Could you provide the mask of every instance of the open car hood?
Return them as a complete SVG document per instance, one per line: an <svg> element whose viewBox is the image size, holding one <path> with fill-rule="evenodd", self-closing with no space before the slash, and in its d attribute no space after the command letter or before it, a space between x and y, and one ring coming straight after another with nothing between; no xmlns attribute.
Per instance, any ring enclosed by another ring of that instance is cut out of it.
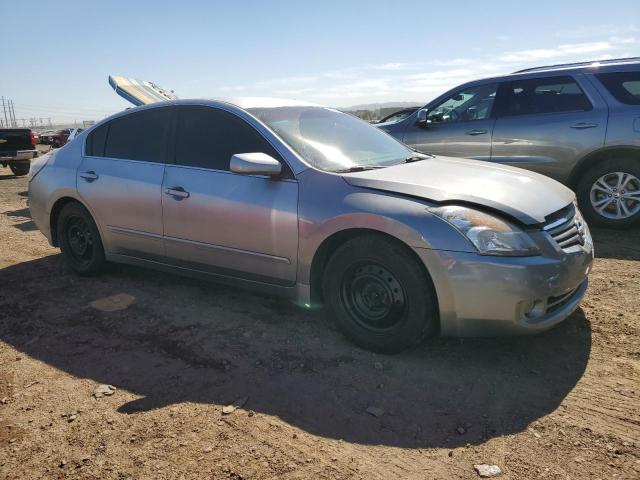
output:
<svg viewBox="0 0 640 480"><path fill-rule="evenodd" d="M144 105L163 101L174 100L178 98L173 92L165 89L152 82L146 81L142 81L130 78L119 76L109 76L109 83L116 92L120 96L136 106Z"/></svg>
<svg viewBox="0 0 640 480"><path fill-rule="evenodd" d="M527 225L531 225L544 223L547 216L569 205L576 197L571 190L554 180L536 173L513 167L481 161L447 157L435 157L412 163L342 175L344 180L351 185L414 196L439 203L446 202L453 203L458 202L474 204L499 211Z"/></svg>

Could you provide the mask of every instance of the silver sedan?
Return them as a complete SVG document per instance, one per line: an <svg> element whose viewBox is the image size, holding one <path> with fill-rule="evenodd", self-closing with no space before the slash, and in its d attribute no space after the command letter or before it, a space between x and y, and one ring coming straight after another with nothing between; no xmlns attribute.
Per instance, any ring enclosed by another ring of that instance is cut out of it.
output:
<svg viewBox="0 0 640 480"><path fill-rule="evenodd" d="M59 246L70 267L82 276L99 274L107 262L121 262L213 279L288 297L307 309L324 303L342 332L359 346L376 351L396 352L416 344L429 334L458 335L485 335L540 332L558 323L576 309L585 292L593 254L591 235L575 204L574 194L560 183L529 171L477 161L422 155L351 115L317 105L270 99L243 99L235 101L182 100L159 103L123 111L82 132L74 141L34 162L30 173L29 193L32 218L52 245Z"/></svg>

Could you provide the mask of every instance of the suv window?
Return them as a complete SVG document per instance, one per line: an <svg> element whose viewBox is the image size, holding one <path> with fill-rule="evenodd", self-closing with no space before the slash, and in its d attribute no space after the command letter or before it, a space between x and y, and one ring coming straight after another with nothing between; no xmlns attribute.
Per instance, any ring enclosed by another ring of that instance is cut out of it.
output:
<svg viewBox="0 0 640 480"><path fill-rule="evenodd" d="M281 161L285 171L287 167L275 150L253 127L238 117L223 110L209 107L187 107L179 109L176 134L175 151L175 163L179 165L228 171L231 156L235 154L261 152L269 155Z"/></svg>
<svg viewBox="0 0 640 480"><path fill-rule="evenodd" d="M88 144L91 148L92 155L123 159L154 162L163 162L164 140L166 139L170 113L170 108L156 108L149 110L130 114L114 120L93 132L89 138ZM102 129L106 130L106 141L102 140L103 133ZM101 142L104 142L104 151L100 150Z"/></svg>
<svg viewBox="0 0 640 480"><path fill-rule="evenodd" d="M553 113L590 110L592 106L585 94L575 80L570 76L554 76L556 77L538 78L511 82L507 84L505 106L502 115L520 115Z"/></svg>
<svg viewBox="0 0 640 480"><path fill-rule="evenodd" d="M486 119L490 117L498 85L497 83L477 86L468 88L457 92L435 107L429 110L427 117L427 123L443 123L462 122Z"/></svg>
<svg viewBox="0 0 640 480"><path fill-rule="evenodd" d="M635 71L631 72L620 72L595 74L600 81L615 98L622 103L633 105L640 105L640 71Z"/></svg>

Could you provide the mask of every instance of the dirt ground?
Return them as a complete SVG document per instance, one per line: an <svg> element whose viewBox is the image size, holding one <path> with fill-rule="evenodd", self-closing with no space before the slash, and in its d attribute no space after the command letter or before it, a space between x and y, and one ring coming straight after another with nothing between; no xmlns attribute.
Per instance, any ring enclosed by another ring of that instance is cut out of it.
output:
<svg viewBox="0 0 640 480"><path fill-rule="evenodd" d="M0 479L72 478L93 479L153 478L158 479L475 479L474 464L497 464L503 471L501 478L524 479L640 479L640 232L594 231L597 257L588 293L580 309L558 327L540 336L499 339L429 339L420 348L397 356L374 355L350 345L333 327L323 311L303 311L284 301L200 281L119 265L102 277L87 279L77 277L64 266L58 249L51 248L30 219L27 204L27 181L0 167ZM100 383L116 386L114 394L96 399L91 395ZM236 402L244 406L224 415L223 407ZM365 412L370 407L380 408L379 417Z"/></svg>

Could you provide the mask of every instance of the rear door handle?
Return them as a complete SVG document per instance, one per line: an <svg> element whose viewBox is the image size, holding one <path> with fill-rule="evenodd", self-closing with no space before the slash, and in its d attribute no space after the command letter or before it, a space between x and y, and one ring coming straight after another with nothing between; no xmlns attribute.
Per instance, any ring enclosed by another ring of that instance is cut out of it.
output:
<svg viewBox="0 0 640 480"><path fill-rule="evenodd" d="M465 133L472 136L480 135L488 133L488 130L482 129L473 129L466 132Z"/></svg>
<svg viewBox="0 0 640 480"><path fill-rule="evenodd" d="M191 195L190 194L189 192L185 191L183 187L177 186L178 187L166 188L164 193L173 197L178 200L187 198Z"/></svg>
<svg viewBox="0 0 640 480"><path fill-rule="evenodd" d="M79 176L84 179L88 182L92 182L98 179L100 177L93 171L87 171L85 172L80 172Z"/></svg>
<svg viewBox="0 0 640 480"><path fill-rule="evenodd" d="M580 122L575 124L571 125L571 128L576 129L585 129L594 128L600 126L596 123L584 122Z"/></svg>

